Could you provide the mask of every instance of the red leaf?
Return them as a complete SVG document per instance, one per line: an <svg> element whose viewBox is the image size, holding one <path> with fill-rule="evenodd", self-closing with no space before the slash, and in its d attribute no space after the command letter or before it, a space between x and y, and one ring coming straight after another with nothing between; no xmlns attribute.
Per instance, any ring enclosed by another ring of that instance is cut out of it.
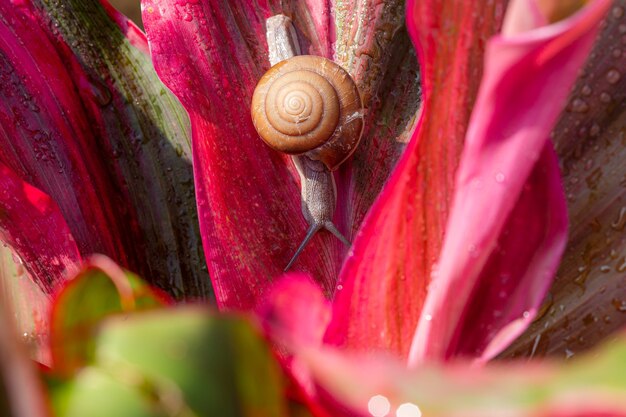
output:
<svg viewBox="0 0 626 417"><path fill-rule="evenodd" d="M192 121L194 169L201 228L206 255L218 302L221 307L248 309L254 307L258 295L262 293L274 277L280 274L305 233L307 226L301 212L297 175L287 157L269 149L259 138L253 127L250 115L250 101L257 81L269 66L264 24L266 18L281 11L282 6L252 2L194 1L184 5L160 0L143 1L143 20L147 30L157 71L166 84L178 97L189 113ZM309 273L324 287L326 294L331 294L340 259L340 243L331 235L319 234L298 261L300 268ZM307 8L295 4L284 12L294 17L302 31L314 36L301 37L303 49L314 52L326 49L316 37L313 22L323 27L324 17L319 15L311 18ZM327 7L316 7L316 12L329 14Z"/></svg>
<svg viewBox="0 0 626 417"><path fill-rule="evenodd" d="M58 213L53 223L38 231L40 239L43 233L52 233L47 239L36 241L24 241L16 250L36 278L45 286L60 279L49 266L44 270L37 266L36 258L49 259L56 257L49 252L58 251L68 253L63 262L76 259L67 244L43 246L43 242L68 240L68 235L64 233L68 226L81 254L96 252L107 253L124 263L126 259L119 237L122 231L114 201L102 197L114 195L96 149L91 144L91 128L66 67L26 5L18 7L5 2L0 5L0 14L5 18L0 23L0 111L0 162L10 169L23 181L30 183L54 200L68 224L62 222ZM0 204L7 209L14 203L10 194L4 194ZM55 272L62 272L64 265L58 264ZM10 240L17 243L17 235ZM94 234L94 227L100 232Z"/></svg>
<svg viewBox="0 0 626 417"><path fill-rule="evenodd" d="M431 267L439 253L453 185L454 173L463 144L463 138L480 80L484 43L499 27L504 2L433 2L409 2L408 11L409 27L420 54L422 77L424 81L424 100L420 124L395 171L366 220L353 246L353 253L347 260L342 270L334 308L334 315L326 340L332 343L357 348L389 350L406 357L427 289Z"/></svg>
<svg viewBox="0 0 626 417"><path fill-rule="evenodd" d="M144 35L105 3L70 0L66 2L22 2L18 5L2 6L2 15L8 17L1 26L0 65L3 71L0 111L0 159L23 179L45 192L57 203L71 230L81 254L104 253L126 267L139 272L161 288L165 288L178 298L211 298L211 289L202 251L193 185L187 115L176 100L159 81L146 53L147 45Z"/></svg>
<svg viewBox="0 0 626 417"><path fill-rule="evenodd" d="M623 131L626 121L626 78L621 70L626 68L626 57L619 42L625 31L626 16L624 12L626 1L616 1L606 16L599 36L575 87L571 92L568 103L553 133L554 141L561 163L570 219L570 229L568 245L555 280L550 290L550 295L541 310L544 314L534 322L523 335L519 337L505 355L569 357L593 346L626 326L626 281L623 276L626 269L626 241L623 237L626 224L626 211L624 202L626 197L626 149Z"/></svg>
<svg viewBox="0 0 626 417"><path fill-rule="evenodd" d="M580 67L589 53L600 22L610 4L610 0L598 0L567 20L550 25L538 19L518 33L515 20L533 16L532 5L524 0L514 0L502 34L489 42L485 58L485 73L466 138L466 144L457 176L456 189L437 272L426 298L413 344L410 361L414 363L432 359L438 360L460 355L489 359L501 351L531 323L552 280L566 243L567 212L556 160L546 143Z"/></svg>
<svg viewBox="0 0 626 417"><path fill-rule="evenodd" d="M36 276L43 289L50 292L60 284L63 278L75 268L76 263L80 262L81 256L70 231L56 203L47 195L22 180L6 166L0 162L0 240L10 245L29 266L31 273Z"/></svg>

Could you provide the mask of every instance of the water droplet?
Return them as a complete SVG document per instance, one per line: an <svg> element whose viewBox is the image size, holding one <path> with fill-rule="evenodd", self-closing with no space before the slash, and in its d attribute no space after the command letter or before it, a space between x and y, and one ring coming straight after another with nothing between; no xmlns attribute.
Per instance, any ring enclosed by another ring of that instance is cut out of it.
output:
<svg viewBox="0 0 626 417"><path fill-rule="evenodd" d="M591 95L592 91L591 87L587 84L582 87L581 92L584 96L588 96Z"/></svg>
<svg viewBox="0 0 626 417"><path fill-rule="evenodd" d="M611 228L617 231L622 231L626 225L626 206L623 206L614 222L611 223Z"/></svg>
<svg viewBox="0 0 626 417"><path fill-rule="evenodd" d="M607 72L606 76L606 80L611 84L615 84L620 81L621 75L619 71L615 69L612 69Z"/></svg>
<svg viewBox="0 0 626 417"><path fill-rule="evenodd" d="M595 190L597 187L603 175L602 168L598 166L591 174L585 178L585 180L588 186L591 190Z"/></svg>
<svg viewBox="0 0 626 417"><path fill-rule="evenodd" d="M371 415L375 417L383 417L387 415L390 411L391 407L389 400L385 397L381 395L377 395L370 398L368 402L368 410Z"/></svg>
<svg viewBox="0 0 626 417"><path fill-rule="evenodd" d="M524 319L525 318L529 318L530 316L530 312L528 311L524 311L522 315Z"/></svg>
<svg viewBox="0 0 626 417"><path fill-rule="evenodd" d="M614 298L611 302L615 309L620 312L626 312L626 302L625 300L621 300Z"/></svg>
<svg viewBox="0 0 626 417"><path fill-rule="evenodd" d="M433 318L431 314L425 314L425 316L424 317L426 321L432 321L432 317Z"/></svg>
<svg viewBox="0 0 626 417"><path fill-rule="evenodd" d="M495 175L495 179L497 183L503 183L505 180L505 175L503 173L499 172Z"/></svg>
<svg viewBox="0 0 626 417"><path fill-rule="evenodd" d="M570 111L578 113L583 113L588 111L589 107L587 103L583 100L579 98L575 98L570 104Z"/></svg>
<svg viewBox="0 0 626 417"><path fill-rule="evenodd" d="M597 322L598 320L598 318L591 313L590 313L585 316L584 316L582 320L584 325L586 325L587 326Z"/></svg>
<svg viewBox="0 0 626 417"><path fill-rule="evenodd" d="M337 291L339 291L343 290L343 285L340 284L336 286Z"/></svg>
<svg viewBox="0 0 626 417"><path fill-rule="evenodd" d="M470 185L471 188L478 189L482 188L482 181L478 178L473 178L475 179L471 180Z"/></svg>
<svg viewBox="0 0 626 417"><path fill-rule="evenodd" d="M611 95L606 92L602 92L600 95L600 101L607 104L611 102Z"/></svg>

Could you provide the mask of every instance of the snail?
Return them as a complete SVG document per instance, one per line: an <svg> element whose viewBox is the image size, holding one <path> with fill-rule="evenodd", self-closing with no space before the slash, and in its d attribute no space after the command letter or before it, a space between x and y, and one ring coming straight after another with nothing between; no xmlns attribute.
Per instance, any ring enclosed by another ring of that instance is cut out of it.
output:
<svg viewBox="0 0 626 417"><path fill-rule="evenodd" d="M262 76L253 94L251 109L253 123L261 139L274 150L293 155L293 161L300 175L301 187L302 213L310 225L306 235L285 269L289 269L313 236L322 229L327 230L349 246L350 242L339 231L332 221L336 203L336 189L332 171L336 170L357 149L363 129L363 106L357 86L347 71L332 61L322 57L307 55L296 55L275 64Z"/></svg>

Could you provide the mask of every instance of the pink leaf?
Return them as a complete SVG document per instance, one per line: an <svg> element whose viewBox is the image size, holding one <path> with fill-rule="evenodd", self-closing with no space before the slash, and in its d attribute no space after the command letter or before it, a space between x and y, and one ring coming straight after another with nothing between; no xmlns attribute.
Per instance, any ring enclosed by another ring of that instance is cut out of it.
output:
<svg viewBox="0 0 626 417"><path fill-rule="evenodd" d="M431 267L439 252L452 191L454 173L463 144L463 138L480 79L484 42L499 28L503 2L416 2L408 4L409 29L420 53L422 78L424 83L424 101L420 123L395 171L367 218L353 246L353 252L342 269L334 307L334 315L326 338L331 343L354 348L390 350L401 356L407 356L427 288Z"/></svg>
<svg viewBox="0 0 626 417"><path fill-rule="evenodd" d="M320 287L304 274L293 273L285 276L276 282L266 295L257 310L257 314L271 336L278 340L301 343L313 346L321 346L324 333L330 317L330 303L325 299Z"/></svg>
<svg viewBox="0 0 626 417"><path fill-rule="evenodd" d="M143 18L150 42L152 55L157 71L166 84L178 97L189 113L192 121L194 169L201 228L208 265L219 305L225 308L251 309L272 279L280 274L303 237L307 227L301 213L299 192L296 175L287 157L271 150L260 140L253 127L250 115L251 96L257 81L268 67L264 22L267 17L281 12L281 6L250 2L194 1L184 5L160 0L145 0L143 4ZM340 242L330 235L319 234L299 260L299 268L310 273L328 294L332 293L340 258ZM315 15L311 20L308 9L301 6L283 11L292 16L300 29L310 34L316 33L310 22L323 26L324 16ZM319 44L316 36L302 37L304 50L319 51L328 47ZM328 15L327 7L316 7L316 12Z"/></svg>
<svg viewBox="0 0 626 417"><path fill-rule="evenodd" d="M619 41L624 32L626 0L615 1L604 21L600 34L554 131L554 141L561 163L570 219L569 241L555 281L550 290L550 296L541 308L542 313L505 354L519 356L550 356L567 357L592 347L626 326L626 281L623 274L626 269L626 241L623 237L626 224L626 175L626 149L623 129L626 123L626 78L622 69L626 68L626 56Z"/></svg>
<svg viewBox="0 0 626 417"><path fill-rule="evenodd" d="M551 282L566 242L566 209L556 161L546 143L573 82L591 47L600 21L611 1L598 0L570 18L552 25L532 28L517 33L510 15L502 34L492 39L488 45L485 60L485 73L466 138L466 144L457 176L455 194L437 272L426 299L411 351L410 363L446 359L456 355L469 355L489 359L503 349L528 326ZM533 13L532 2L521 0L511 8L518 13Z"/></svg>

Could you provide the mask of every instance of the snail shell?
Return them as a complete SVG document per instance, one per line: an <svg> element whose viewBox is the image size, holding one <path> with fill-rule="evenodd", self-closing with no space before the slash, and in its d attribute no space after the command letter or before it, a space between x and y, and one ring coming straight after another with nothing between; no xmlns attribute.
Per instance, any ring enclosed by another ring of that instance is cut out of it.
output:
<svg viewBox="0 0 626 417"><path fill-rule="evenodd" d="M306 154L309 158L323 162L329 170L334 170L352 154L358 145L363 128L363 114L361 97L354 81L342 67L327 59L319 56L299 55L280 62L268 70L259 82L254 92L251 106L253 123L261 138L273 149L292 155Z"/></svg>

